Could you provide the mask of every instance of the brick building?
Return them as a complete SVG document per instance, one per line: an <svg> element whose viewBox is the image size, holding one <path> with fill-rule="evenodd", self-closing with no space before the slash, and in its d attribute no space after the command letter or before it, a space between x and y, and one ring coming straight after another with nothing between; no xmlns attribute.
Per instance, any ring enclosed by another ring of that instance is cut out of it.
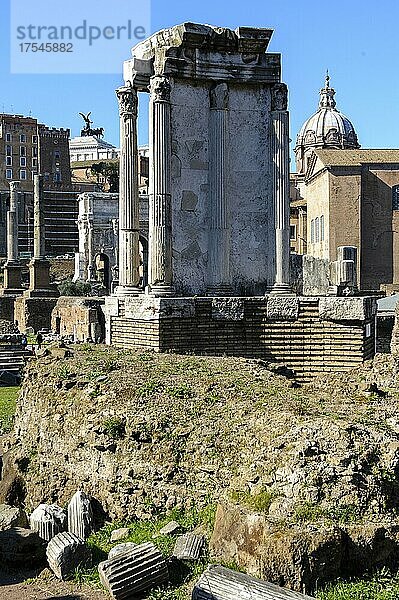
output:
<svg viewBox="0 0 399 600"><path fill-rule="evenodd" d="M2 166L0 170L0 255L5 256L5 238L6 216L9 200L9 181L19 181L21 190L18 203L19 239L19 248L22 253L30 254L33 246L33 176L40 172L44 177L46 238L46 252L50 255L73 253L78 247L78 234L76 224L78 209L77 198L79 190L75 192L72 186L69 147L70 129L50 128L38 122L36 118L17 115L0 114L0 159Z"/></svg>

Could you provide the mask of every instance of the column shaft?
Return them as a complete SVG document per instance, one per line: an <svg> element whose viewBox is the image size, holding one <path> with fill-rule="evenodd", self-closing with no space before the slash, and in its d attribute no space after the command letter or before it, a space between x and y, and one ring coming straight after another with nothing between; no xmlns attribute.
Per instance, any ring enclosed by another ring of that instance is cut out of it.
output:
<svg viewBox="0 0 399 600"><path fill-rule="evenodd" d="M44 205L43 182L43 175L34 175L34 259L45 259L45 224Z"/></svg>
<svg viewBox="0 0 399 600"><path fill-rule="evenodd" d="M152 294L159 295L169 295L173 292L172 285L172 219L171 196L171 159L172 155L171 140L171 129L170 84L167 78L160 76L154 76L151 80L150 89L151 93L150 104L150 181L149 204L149 287Z"/></svg>
<svg viewBox="0 0 399 600"><path fill-rule="evenodd" d="M137 294L139 290L139 268L140 264L139 247L139 203L138 180L137 114L138 101L137 92L133 87L127 87L118 88L117 93L120 115L120 142L121 146L120 159L119 223L119 283L116 294L121 295Z"/></svg>
<svg viewBox="0 0 399 600"><path fill-rule="evenodd" d="M230 253L230 239L231 235L226 184L226 178L228 162L228 113L229 103L227 84L221 83L212 88L210 94L210 144L209 148L210 156L210 222L209 245L209 271L208 294L215 295L225 295L231 293Z"/></svg>
<svg viewBox="0 0 399 600"><path fill-rule="evenodd" d="M18 196L20 185L18 181L12 181L10 184L10 209L7 214L7 262L14 263L19 262L18 239Z"/></svg>
<svg viewBox="0 0 399 600"><path fill-rule="evenodd" d="M287 110L287 89L285 84L277 84L272 91L272 105L271 120L272 124L271 139L271 144L273 179L273 185L276 237L276 275L272 293L282 295L291 293L290 280L290 250L289 217L290 204L289 199L289 114Z"/></svg>

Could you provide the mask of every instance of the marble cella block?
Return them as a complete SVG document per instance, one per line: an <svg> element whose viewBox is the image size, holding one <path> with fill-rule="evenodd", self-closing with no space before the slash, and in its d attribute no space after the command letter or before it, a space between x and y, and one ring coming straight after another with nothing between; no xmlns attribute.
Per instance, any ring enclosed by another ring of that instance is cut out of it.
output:
<svg viewBox="0 0 399 600"><path fill-rule="evenodd" d="M87 539L94 529L93 514L90 499L83 491L77 491L71 500L68 506L68 531L75 534L84 540Z"/></svg>
<svg viewBox="0 0 399 600"><path fill-rule="evenodd" d="M29 520L31 529L37 532L40 538L44 540L49 541L56 535L66 529L67 523L67 515L63 509L56 505L41 504L31 513Z"/></svg>
<svg viewBox="0 0 399 600"><path fill-rule="evenodd" d="M101 581L111 595L114 600L129 600L141 595L145 591L162 584L168 581L168 571L166 562L160 553L152 543L143 543L118 554L112 558L99 564L98 569Z"/></svg>
<svg viewBox="0 0 399 600"><path fill-rule="evenodd" d="M201 556L203 552L205 545L205 539L203 536L192 533L188 533L178 537L175 544L173 552L173 556L180 560L198 560Z"/></svg>
<svg viewBox="0 0 399 600"><path fill-rule="evenodd" d="M89 549L85 544L84 540L72 533L66 532L58 534L51 539L47 547L46 556L50 568L59 579L63 580L67 578L79 565L90 566L91 562L91 553Z"/></svg>

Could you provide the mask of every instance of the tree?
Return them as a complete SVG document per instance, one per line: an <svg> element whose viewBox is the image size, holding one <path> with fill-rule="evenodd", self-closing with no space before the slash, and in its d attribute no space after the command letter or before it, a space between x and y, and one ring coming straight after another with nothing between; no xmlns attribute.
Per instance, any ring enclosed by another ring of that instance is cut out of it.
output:
<svg viewBox="0 0 399 600"><path fill-rule="evenodd" d="M119 162L108 162L100 161L102 162L92 164L91 170L92 174L96 176L98 184L102 186L104 192L104 184L100 182L100 177L101 175L109 186L109 192L114 193L119 193Z"/></svg>

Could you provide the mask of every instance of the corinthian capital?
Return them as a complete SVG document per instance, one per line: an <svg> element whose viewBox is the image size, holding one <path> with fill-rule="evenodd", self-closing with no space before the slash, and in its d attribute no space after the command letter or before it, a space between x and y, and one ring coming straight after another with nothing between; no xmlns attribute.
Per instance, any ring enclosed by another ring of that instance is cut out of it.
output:
<svg viewBox="0 0 399 600"><path fill-rule="evenodd" d="M150 87L149 85L151 95L154 101L163 101L170 102L171 86L168 78L164 76L152 76L150 82Z"/></svg>
<svg viewBox="0 0 399 600"><path fill-rule="evenodd" d="M10 181L9 185L10 187L10 191L12 192L16 192L20 191L20 182L18 181Z"/></svg>
<svg viewBox="0 0 399 600"><path fill-rule="evenodd" d="M122 86L116 90L116 93L119 105L119 110L120 116L126 116L137 117L137 109L138 103L137 90L131 86Z"/></svg>
<svg viewBox="0 0 399 600"><path fill-rule="evenodd" d="M286 83L278 83L273 86L271 91L272 93L272 102L271 111L286 111L288 104L288 89Z"/></svg>

